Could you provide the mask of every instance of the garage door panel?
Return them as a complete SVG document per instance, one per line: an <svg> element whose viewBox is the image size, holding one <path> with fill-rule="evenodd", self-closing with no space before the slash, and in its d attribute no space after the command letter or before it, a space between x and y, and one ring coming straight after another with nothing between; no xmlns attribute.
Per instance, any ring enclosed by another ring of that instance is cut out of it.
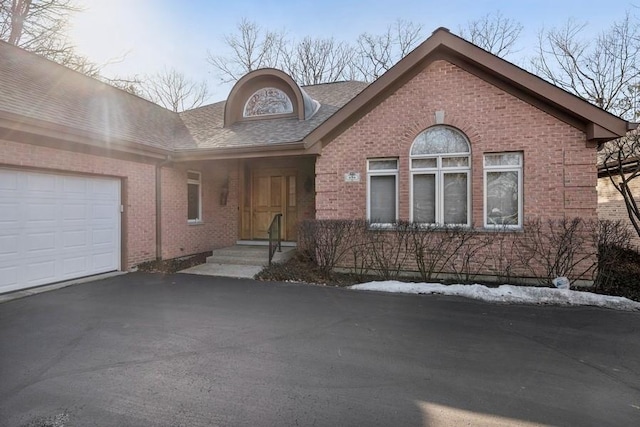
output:
<svg viewBox="0 0 640 427"><path fill-rule="evenodd" d="M92 264L92 268L96 269L96 270L105 272L109 270L110 266L114 263L113 254L110 252L105 252L103 253L95 253L91 258Z"/></svg>
<svg viewBox="0 0 640 427"><path fill-rule="evenodd" d="M27 255L30 254L38 255L44 251L55 251L57 247L56 242L56 235L55 231L51 231L47 232L39 232L29 233L26 237L26 249Z"/></svg>
<svg viewBox="0 0 640 427"><path fill-rule="evenodd" d="M13 225L17 225L17 223L20 217L20 205L17 203L6 202L2 202L0 205L0 224L5 224L6 227L9 227ZM0 194L0 200L2 197Z"/></svg>
<svg viewBox="0 0 640 427"><path fill-rule="evenodd" d="M88 234L86 230L66 230L62 232L62 239L61 246L65 249L81 249L85 248L89 245L88 238Z"/></svg>
<svg viewBox="0 0 640 427"><path fill-rule="evenodd" d="M62 265L62 274L67 277L70 276L75 276L85 271L89 268L87 256L78 256L64 259Z"/></svg>
<svg viewBox="0 0 640 427"><path fill-rule="evenodd" d="M3 190L11 190L15 191L18 187L18 176L13 171L7 170L0 170L0 193L1 195Z"/></svg>
<svg viewBox="0 0 640 427"><path fill-rule="evenodd" d="M26 176L25 191L29 196L48 197L55 197L57 181L57 179L52 179L51 175L35 173L29 173L24 176Z"/></svg>
<svg viewBox="0 0 640 427"><path fill-rule="evenodd" d="M17 255L17 248L19 240L19 236L16 234L11 234L7 235L0 235L0 257L10 255Z"/></svg>
<svg viewBox="0 0 640 427"><path fill-rule="evenodd" d="M56 281L56 275L55 260L51 259L41 260L33 259L26 268L26 283L34 286L42 284Z"/></svg>
<svg viewBox="0 0 640 427"><path fill-rule="evenodd" d="M94 200L100 200L115 201L117 192L114 187L118 185L118 183L114 181L108 181L94 181L90 183L89 190Z"/></svg>
<svg viewBox="0 0 640 427"><path fill-rule="evenodd" d="M14 286L18 283L18 272L19 270L17 266L12 266L4 267L0 266L0 290ZM12 290L11 288L7 290Z"/></svg>
<svg viewBox="0 0 640 427"><path fill-rule="evenodd" d="M33 223L34 226L54 226L57 222L59 214L57 203L54 199L47 203L25 202L25 215L26 221Z"/></svg>
<svg viewBox="0 0 640 427"><path fill-rule="evenodd" d="M116 217L119 212L113 207L113 202L108 202L98 201L93 204L92 209L92 214L91 218L94 220L106 220L110 222Z"/></svg>
<svg viewBox="0 0 640 427"><path fill-rule="evenodd" d="M97 248L101 245L114 245L114 230L111 228L104 228L102 229L94 229L92 235L92 246Z"/></svg>
<svg viewBox="0 0 640 427"><path fill-rule="evenodd" d="M0 293L119 269L120 251L120 183L117 179L59 175L6 169L0 169Z"/></svg>
<svg viewBox="0 0 640 427"><path fill-rule="evenodd" d="M88 189L89 184L86 179L82 178L66 176L61 178L62 189L66 198L78 198L85 199Z"/></svg>
<svg viewBox="0 0 640 427"><path fill-rule="evenodd" d="M62 207L62 220L66 223L73 221L83 221L87 219L88 215L88 206L84 203L71 202L65 201Z"/></svg>

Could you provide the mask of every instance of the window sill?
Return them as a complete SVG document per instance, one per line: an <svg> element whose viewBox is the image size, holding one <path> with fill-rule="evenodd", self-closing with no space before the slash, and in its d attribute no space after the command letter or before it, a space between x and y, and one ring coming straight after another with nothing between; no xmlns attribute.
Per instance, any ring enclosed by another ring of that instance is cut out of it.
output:
<svg viewBox="0 0 640 427"><path fill-rule="evenodd" d="M187 225L192 226L202 225L205 223L201 220L188 220L187 223Z"/></svg>
<svg viewBox="0 0 640 427"><path fill-rule="evenodd" d="M524 230L523 225L485 225L483 228L479 229L479 231L495 233L502 232L523 232Z"/></svg>
<svg viewBox="0 0 640 427"><path fill-rule="evenodd" d="M499 233L503 232L508 233L520 233L524 232L524 227L521 225L485 225L481 227L475 227L465 224L451 225L433 224L421 223L416 225L418 225L418 229L422 229L426 231L434 231L436 232L459 229L463 229L479 233ZM396 223L370 223L368 229L372 231L392 231L397 229L398 227Z"/></svg>
<svg viewBox="0 0 640 427"><path fill-rule="evenodd" d="M397 228L397 225L394 223L369 223L368 228L370 230L393 230Z"/></svg>

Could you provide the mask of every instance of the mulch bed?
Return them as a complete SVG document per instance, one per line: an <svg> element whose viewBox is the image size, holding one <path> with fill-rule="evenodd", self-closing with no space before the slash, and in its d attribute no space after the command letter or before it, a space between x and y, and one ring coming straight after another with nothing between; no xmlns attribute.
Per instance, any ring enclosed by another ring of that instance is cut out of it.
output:
<svg viewBox="0 0 640 427"><path fill-rule="evenodd" d="M207 257L212 255L212 251L209 251L171 259L151 261L137 265L138 271L160 273L170 274L188 268L205 263Z"/></svg>
<svg viewBox="0 0 640 427"><path fill-rule="evenodd" d="M311 262L303 256L298 253L287 261L283 263L275 263L266 267L254 277L258 280L269 281L282 281L308 283L332 286L344 287L376 279L372 277L365 278L352 274L335 272L329 275L324 274Z"/></svg>

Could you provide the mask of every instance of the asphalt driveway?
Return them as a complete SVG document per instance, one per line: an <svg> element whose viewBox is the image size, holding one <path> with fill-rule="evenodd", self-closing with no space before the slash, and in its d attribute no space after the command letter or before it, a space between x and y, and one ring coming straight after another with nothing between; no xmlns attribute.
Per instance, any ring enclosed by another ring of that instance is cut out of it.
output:
<svg viewBox="0 0 640 427"><path fill-rule="evenodd" d="M601 309L495 305L453 297L379 294L324 287L185 275L169 276L135 273L45 293L0 304L0 426L207 426L211 425L272 426L312 426L362 425L373 426L507 425L640 426L640 314Z"/></svg>

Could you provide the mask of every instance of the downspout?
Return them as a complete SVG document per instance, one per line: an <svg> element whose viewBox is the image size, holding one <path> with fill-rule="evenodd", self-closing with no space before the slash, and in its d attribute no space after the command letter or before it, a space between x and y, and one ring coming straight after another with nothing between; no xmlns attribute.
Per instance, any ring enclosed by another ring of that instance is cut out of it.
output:
<svg viewBox="0 0 640 427"><path fill-rule="evenodd" d="M156 198L156 260L162 260L162 213L161 192L162 188L161 181L161 168L167 164L172 162L172 159L170 155L167 155L166 158L157 164L156 163L155 174L156 184L155 188Z"/></svg>

